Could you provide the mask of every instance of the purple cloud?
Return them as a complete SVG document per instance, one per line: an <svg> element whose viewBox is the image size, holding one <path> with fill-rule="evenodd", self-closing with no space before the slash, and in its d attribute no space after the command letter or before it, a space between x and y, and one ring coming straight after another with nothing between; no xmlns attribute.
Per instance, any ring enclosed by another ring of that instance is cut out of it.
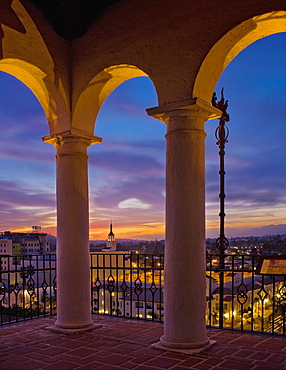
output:
<svg viewBox="0 0 286 370"><path fill-rule="evenodd" d="M2 206L19 207L55 207L55 194L49 193L42 193L38 190L33 189L33 194L30 193L31 189L28 188L26 184L18 182L6 181L0 180L0 202Z"/></svg>
<svg viewBox="0 0 286 370"><path fill-rule="evenodd" d="M164 175L164 169L163 165L159 163L156 159L151 157L133 154L123 152L109 151L104 152L90 154L90 165L95 168L102 168L108 171L124 174L128 176L136 177L134 176L145 177L151 174Z"/></svg>

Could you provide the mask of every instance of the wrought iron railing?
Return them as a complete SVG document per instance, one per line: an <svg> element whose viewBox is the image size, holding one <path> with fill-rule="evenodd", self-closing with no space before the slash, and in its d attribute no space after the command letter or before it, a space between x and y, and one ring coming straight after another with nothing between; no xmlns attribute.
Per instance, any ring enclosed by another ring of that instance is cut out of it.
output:
<svg viewBox="0 0 286 370"><path fill-rule="evenodd" d="M163 255L133 254L120 252L112 254L106 253L95 253L91 255L91 275L92 297L92 312L98 314L104 314L118 316L128 318L144 319L148 320L163 321L164 299L164 293L163 289L164 283L164 273L163 271L164 259Z"/></svg>
<svg viewBox="0 0 286 370"><path fill-rule="evenodd" d="M286 335L286 276L255 274L259 256L236 255L226 256L223 270L219 262L219 256L207 255L206 282L206 322L209 327L222 327L226 329ZM162 322L164 318L164 255L134 254L121 252L107 253L91 253L91 288L92 300L91 305L92 313L122 317L130 319L142 319ZM56 310L56 266L55 255L15 257L0 256L1 263L0 278L0 324L3 325L43 316L55 314ZM224 285L222 290L219 284L221 274L223 274ZM220 309L222 301L223 313Z"/></svg>
<svg viewBox="0 0 286 370"><path fill-rule="evenodd" d="M273 275L267 276L255 274L259 256L236 255L226 256L223 270L221 266L219 256L209 255L207 259L206 280L206 322L209 327L222 327L226 329L286 335L285 313L286 307L286 277ZM91 255L92 309L93 313L99 314L157 321L163 321L164 315L164 284L163 255L129 254L112 254L96 253ZM224 284L221 290L220 283L222 273Z"/></svg>
<svg viewBox="0 0 286 370"><path fill-rule="evenodd" d="M43 316L55 314L56 309L56 260L55 255L33 256L18 257L6 256L0 255L0 324L3 325Z"/></svg>
<svg viewBox="0 0 286 370"><path fill-rule="evenodd" d="M209 256L207 259L207 274L209 277L207 311L207 324L210 326L218 326L222 322L223 328L227 329L275 334L281 334L285 336L286 332L285 312L286 306L286 275L260 275L256 273L256 267L260 256L250 256L244 255L240 256L232 255L226 257L223 271L220 267L219 260L219 256ZM218 282L220 278L220 274L224 274L224 285L221 291ZM220 303L222 302L223 310L222 315L220 312Z"/></svg>

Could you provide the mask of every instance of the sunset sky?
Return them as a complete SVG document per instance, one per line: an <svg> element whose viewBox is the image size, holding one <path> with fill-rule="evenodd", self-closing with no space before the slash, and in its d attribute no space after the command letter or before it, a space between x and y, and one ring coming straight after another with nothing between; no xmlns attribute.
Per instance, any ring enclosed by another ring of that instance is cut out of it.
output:
<svg viewBox="0 0 286 370"><path fill-rule="evenodd" d="M227 236L252 235L265 235L270 228L254 229L274 225L281 225L271 229L278 233L286 233L286 34L278 34L260 40L243 51L232 61L221 77L216 88L218 96L222 86L225 90L225 97L229 100L230 128L229 142L226 147L226 216ZM147 115L144 109L157 106L157 98L153 84L148 78L142 77L127 81L116 89L106 100L98 117L94 134L103 138L102 143L89 148L90 223L90 239L105 239L112 219L116 238L151 239L164 239L165 167L165 124ZM50 134L42 108L28 88L13 77L0 72L0 231L30 231L32 225L41 225L44 232L56 235L55 180L55 149L52 145L41 142L41 137ZM218 236L219 188L218 168L219 164L218 149L214 135L219 120L213 120L206 123L207 193L207 236L214 237Z"/></svg>

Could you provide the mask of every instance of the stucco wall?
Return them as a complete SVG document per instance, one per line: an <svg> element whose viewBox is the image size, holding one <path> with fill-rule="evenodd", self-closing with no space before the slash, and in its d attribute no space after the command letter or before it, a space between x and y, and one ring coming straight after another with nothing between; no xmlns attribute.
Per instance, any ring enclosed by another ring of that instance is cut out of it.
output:
<svg viewBox="0 0 286 370"><path fill-rule="evenodd" d="M230 0L219 1L207 0L155 0L130 0L122 1L108 8L96 20L85 36L77 39L70 43L58 37L37 9L27 0L14 0L10 6L8 1L1 5L1 13L0 18L2 39L0 69L12 74L19 78L32 89L40 101L46 113L52 133L63 132L71 127L86 132L92 133L98 110L108 94L121 83L128 78L145 75L151 78L157 90L159 105L163 105L187 100L197 96L209 102L215 84L226 65L236 54L250 43L268 34L286 31L285 15L286 9L286 0L244 0L237 2ZM266 23L256 17L267 13L271 15ZM14 60L19 60L24 63L18 65ZM25 69L29 70L28 75L24 73Z"/></svg>
<svg viewBox="0 0 286 370"><path fill-rule="evenodd" d="M74 83L73 100L74 105L80 92L84 87L95 75L108 66L122 64L134 65L146 72L154 82L158 90L160 104L165 104L190 98L195 77L204 58L215 43L225 34L239 24L257 15L276 10L286 10L286 4L284 0L268 1L246 0L238 2L231 1L214 1L210 0L198 1L183 0L179 2L175 0L156 0L147 0L143 2L139 0L121 2L109 9L103 17L97 21L84 37L73 42L73 79Z"/></svg>

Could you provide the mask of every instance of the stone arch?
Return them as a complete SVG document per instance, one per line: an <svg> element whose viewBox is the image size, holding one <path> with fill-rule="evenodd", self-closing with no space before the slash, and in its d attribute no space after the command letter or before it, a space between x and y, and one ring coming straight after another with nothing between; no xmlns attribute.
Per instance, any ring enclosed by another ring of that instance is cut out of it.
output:
<svg viewBox="0 0 286 370"><path fill-rule="evenodd" d="M150 77L144 71L135 66L124 64L107 67L100 72L85 86L76 103L72 117L72 128L89 134L93 134L96 118L101 107L104 101L111 92L122 83L127 80L132 78L145 76L146 77Z"/></svg>
<svg viewBox="0 0 286 370"><path fill-rule="evenodd" d="M256 16L238 25L223 36L211 49L202 63L196 78L193 91L193 96L198 97L208 102L210 102L216 84L223 71L236 55L251 44L260 39L273 34L282 32L286 32L286 11L274 11L265 14Z"/></svg>
<svg viewBox="0 0 286 370"><path fill-rule="evenodd" d="M0 70L14 76L26 85L34 94L40 103L45 113L50 129L51 134L59 132L63 132L69 129L69 115L66 104L56 87L49 79L44 71L37 67L29 63L19 59L10 58L0 59Z"/></svg>

